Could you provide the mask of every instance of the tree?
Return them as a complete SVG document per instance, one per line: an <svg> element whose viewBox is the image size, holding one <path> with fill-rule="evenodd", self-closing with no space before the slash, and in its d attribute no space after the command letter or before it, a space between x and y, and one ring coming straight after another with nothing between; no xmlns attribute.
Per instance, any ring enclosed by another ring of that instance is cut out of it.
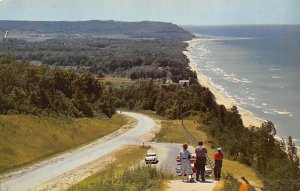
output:
<svg viewBox="0 0 300 191"><path fill-rule="evenodd" d="M97 75L98 78L104 78L104 74L102 70L98 70Z"/></svg>
<svg viewBox="0 0 300 191"><path fill-rule="evenodd" d="M287 146L287 151L289 159L293 162L295 166L299 166L300 165L299 163L299 159L297 151L297 148L291 136L288 137Z"/></svg>

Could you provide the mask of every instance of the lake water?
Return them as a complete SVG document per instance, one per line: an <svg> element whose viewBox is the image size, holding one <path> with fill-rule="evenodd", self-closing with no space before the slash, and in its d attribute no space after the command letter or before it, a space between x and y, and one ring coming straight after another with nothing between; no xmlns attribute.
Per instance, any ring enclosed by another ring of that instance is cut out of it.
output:
<svg viewBox="0 0 300 191"><path fill-rule="evenodd" d="M296 144L300 146L300 25L286 26L225 26L187 27L185 28L197 36L201 35L201 40L197 41L191 51L192 57L196 63L198 72L207 77L222 91L240 107L253 113L258 117L263 119L272 121L276 126L279 136L286 138L287 136L292 135Z"/></svg>

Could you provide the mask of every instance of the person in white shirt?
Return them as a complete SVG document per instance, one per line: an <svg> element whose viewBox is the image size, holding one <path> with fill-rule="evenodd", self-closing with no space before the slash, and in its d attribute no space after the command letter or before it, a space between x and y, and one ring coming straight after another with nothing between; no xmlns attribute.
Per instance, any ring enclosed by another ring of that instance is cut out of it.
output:
<svg viewBox="0 0 300 191"><path fill-rule="evenodd" d="M187 144L183 144L182 148L183 148L180 152L180 159L181 169L182 181L184 181L184 176L186 176L187 177L187 181L189 181L189 177L191 174L191 177L190 181L191 181L195 180L193 178L193 173L191 164L190 159L191 158L191 154L189 150L187 150L188 146Z"/></svg>

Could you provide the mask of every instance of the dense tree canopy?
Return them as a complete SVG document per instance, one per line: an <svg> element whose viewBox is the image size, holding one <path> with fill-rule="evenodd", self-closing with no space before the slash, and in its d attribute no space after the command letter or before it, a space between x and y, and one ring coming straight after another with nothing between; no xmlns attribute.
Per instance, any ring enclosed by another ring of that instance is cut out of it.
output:
<svg viewBox="0 0 300 191"><path fill-rule="evenodd" d="M113 97L110 96L110 90L97 80L93 75L86 73L81 74L57 68L53 68L46 66L33 66L23 62L16 62L9 56L8 56L0 60L0 114L17 113L31 113L35 114L42 113L55 114L78 117L83 116L90 117L101 114L111 117L114 114L115 110Z"/></svg>
<svg viewBox="0 0 300 191"><path fill-rule="evenodd" d="M97 75L100 71L105 74L124 76L134 79L157 79L168 78L176 82L181 79L197 78L196 74L188 68L188 61L182 52L185 48L187 44L177 41L173 41L161 39L154 40L132 39L116 39L86 38L56 38L38 42L28 42L24 40L13 39L9 39L0 43L0 54L5 55L11 52L16 60L20 60L33 61L37 61L44 64L57 66L72 67L75 69L86 69Z"/></svg>

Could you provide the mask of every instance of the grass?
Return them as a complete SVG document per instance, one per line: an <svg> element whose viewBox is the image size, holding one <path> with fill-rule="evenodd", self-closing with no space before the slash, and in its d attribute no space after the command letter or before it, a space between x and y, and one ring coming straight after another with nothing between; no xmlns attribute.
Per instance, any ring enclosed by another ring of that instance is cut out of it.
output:
<svg viewBox="0 0 300 191"><path fill-rule="evenodd" d="M0 115L0 172L4 172L45 158L60 152L62 152L75 147L89 142L106 135L118 129L128 122L128 118L121 115L116 115L111 119L85 118L67 119L24 115Z"/></svg>
<svg viewBox="0 0 300 191"><path fill-rule="evenodd" d="M80 191L95 190L109 190L113 191L122 190L132 190L136 191L143 190L159 190L165 185L163 180L169 178L170 175L162 170L158 170L154 168L147 166L134 166L138 163L143 159L149 147L137 146L129 146L119 151L114 155L115 161L108 165L102 170L95 174L85 179L79 183L70 188L69 191L75 191L82 190Z"/></svg>
<svg viewBox="0 0 300 191"><path fill-rule="evenodd" d="M213 191L222 191L223 187L224 189L224 184L225 184L224 180L220 180L222 181L219 181L217 185L213 188ZM237 191L237 190L236 189L236 191Z"/></svg>
<svg viewBox="0 0 300 191"><path fill-rule="evenodd" d="M185 133L185 132L181 126L182 125L180 125L174 121L162 121L161 124L161 130L157 133L155 139L153 140L159 142L178 143L191 143L191 142L188 138L188 137Z"/></svg>
<svg viewBox="0 0 300 191"><path fill-rule="evenodd" d="M70 189L70 191L108 191L155 191L160 190L165 180L169 178L169 174L164 171L149 165L145 166L146 165L139 165L141 166L136 166L132 168L126 169L122 174L116 174L112 171L105 177L90 185L85 187L78 187Z"/></svg>
<svg viewBox="0 0 300 191"><path fill-rule="evenodd" d="M160 131L156 135L155 140L158 142L179 143L185 143L192 144L192 142L186 134L181 124L182 124L181 120L166 120L161 122L162 127ZM200 124L193 120L184 120L184 124L185 126L192 135L198 140L202 140L206 141L208 139L207 138L206 134L199 130L197 129L202 128Z"/></svg>
<svg viewBox="0 0 300 191"><path fill-rule="evenodd" d="M246 178L250 183L252 185L256 188L260 188L259 189L263 187L263 183L254 170L247 166L235 161L224 159L222 169L223 173L231 174L234 178L238 179L242 176L246 177Z"/></svg>
<svg viewBox="0 0 300 191"><path fill-rule="evenodd" d="M100 81L109 86L113 87L118 88L123 86L124 87L132 85L136 82L134 81L129 78L116 77L110 76L106 76L105 78L101 78Z"/></svg>
<svg viewBox="0 0 300 191"><path fill-rule="evenodd" d="M185 133L181 125L181 120L171 120L167 121L163 121L161 130L156 135L155 140L159 142L181 143L185 143L192 144L191 140L189 138ZM242 176L246 177L251 184L257 188L262 188L263 184L255 171L249 167L238 162L226 159L224 159L223 162L222 172L228 174L232 174L234 178L238 179ZM205 126L204 124L200 124L196 121L195 117L190 117L183 121L185 126L190 133L194 136L196 140L200 141L200 140L204 141L206 147L208 151L208 154L212 160L215 152L214 148L213 150L214 145L210 142L209 137L204 131ZM195 146L197 145L192 145Z"/></svg>
<svg viewBox="0 0 300 191"><path fill-rule="evenodd" d="M241 183L234 177L232 175L226 174L223 180L221 181L220 182L214 189L214 191L235 191L239 190L240 185ZM248 190L251 191L255 191L255 188L250 185Z"/></svg>

